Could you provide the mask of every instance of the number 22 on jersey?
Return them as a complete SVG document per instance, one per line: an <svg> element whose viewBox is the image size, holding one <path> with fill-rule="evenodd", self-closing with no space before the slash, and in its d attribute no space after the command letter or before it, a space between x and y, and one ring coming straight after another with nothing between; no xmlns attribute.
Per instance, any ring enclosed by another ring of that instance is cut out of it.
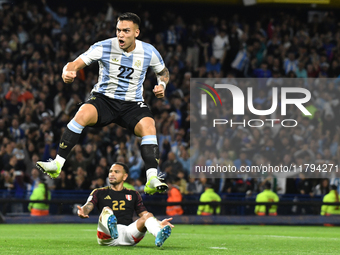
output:
<svg viewBox="0 0 340 255"><path fill-rule="evenodd" d="M134 69L129 67L124 66L120 66L119 68L120 72L117 76L120 78L130 79L134 79L130 76L134 73ZM127 71L127 76L126 74Z"/></svg>
<svg viewBox="0 0 340 255"><path fill-rule="evenodd" d="M113 211L124 210L125 210L125 202L124 200L116 201L118 200L113 200L112 203L113 203L112 208Z"/></svg>

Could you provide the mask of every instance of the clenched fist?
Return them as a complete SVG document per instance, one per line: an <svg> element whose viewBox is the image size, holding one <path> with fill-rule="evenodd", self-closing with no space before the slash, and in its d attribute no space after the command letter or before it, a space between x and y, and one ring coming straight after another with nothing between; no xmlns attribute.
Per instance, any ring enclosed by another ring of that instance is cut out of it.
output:
<svg viewBox="0 0 340 255"><path fill-rule="evenodd" d="M62 75L62 78L65 83L72 83L74 80L76 76L76 71L64 71Z"/></svg>
<svg viewBox="0 0 340 255"><path fill-rule="evenodd" d="M154 89L153 90L154 93L157 98L163 98L164 96L164 89L163 85L155 85Z"/></svg>

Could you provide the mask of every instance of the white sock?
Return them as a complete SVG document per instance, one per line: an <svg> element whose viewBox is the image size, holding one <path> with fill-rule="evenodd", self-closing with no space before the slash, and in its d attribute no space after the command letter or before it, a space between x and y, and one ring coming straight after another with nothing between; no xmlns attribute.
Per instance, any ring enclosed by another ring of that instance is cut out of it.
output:
<svg viewBox="0 0 340 255"><path fill-rule="evenodd" d="M155 168L151 168L146 171L147 179L147 183L149 181L152 176L157 176L157 169Z"/></svg>
<svg viewBox="0 0 340 255"><path fill-rule="evenodd" d="M61 166L62 168L65 162L67 160L65 159L59 155L57 155L55 159L55 161L57 161Z"/></svg>
<svg viewBox="0 0 340 255"><path fill-rule="evenodd" d="M145 222L145 226L150 233L156 237L158 233L161 229L161 227L158 220L155 217L152 217L148 218Z"/></svg>

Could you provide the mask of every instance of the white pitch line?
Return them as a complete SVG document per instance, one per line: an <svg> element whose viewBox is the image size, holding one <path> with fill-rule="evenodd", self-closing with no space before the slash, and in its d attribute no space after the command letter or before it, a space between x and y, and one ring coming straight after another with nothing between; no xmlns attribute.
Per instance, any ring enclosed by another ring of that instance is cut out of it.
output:
<svg viewBox="0 0 340 255"><path fill-rule="evenodd" d="M336 238L320 237L310 237L294 236L287 236L271 235L256 235L248 234L250 235L242 234L238 234L238 236L248 236L261 237L278 238L282 238L299 239L316 239L329 240L333 240L337 241L340 240L340 238Z"/></svg>
<svg viewBox="0 0 340 255"><path fill-rule="evenodd" d="M208 247L211 249L218 249L225 250L229 248L224 247Z"/></svg>

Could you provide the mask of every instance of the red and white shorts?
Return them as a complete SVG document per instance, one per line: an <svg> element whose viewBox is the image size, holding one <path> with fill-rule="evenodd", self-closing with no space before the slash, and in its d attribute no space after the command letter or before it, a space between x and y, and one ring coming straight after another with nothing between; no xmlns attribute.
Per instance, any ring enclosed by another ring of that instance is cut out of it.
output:
<svg viewBox="0 0 340 255"><path fill-rule="evenodd" d="M129 245L127 246L135 245L144 238L145 234L145 232L140 232L137 228L137 221L134 222L129 225L128 226L119 224L117 225L118 233L118 238L116 239L112 239L110 235L109 228L108 230L107 224L103 224L100 220L99 222L98 220L97 235L98 244L108 246L116 246Z"/></svg>

